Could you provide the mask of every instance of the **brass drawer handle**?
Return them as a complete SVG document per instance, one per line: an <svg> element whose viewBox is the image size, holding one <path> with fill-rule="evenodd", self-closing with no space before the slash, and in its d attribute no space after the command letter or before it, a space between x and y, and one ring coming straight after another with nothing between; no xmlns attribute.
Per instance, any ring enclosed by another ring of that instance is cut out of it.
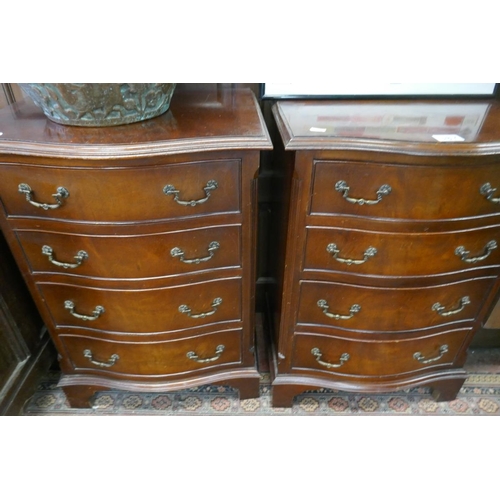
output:
<svg viewBox="0 0 500 500"><path fill-rule="evenodd" d="M204 318L208 316L212 315L217 311L217 307L222 303L222 299L220 298L215 298L212 303L211 305L212 309L211 311L194 314L192 312L190 308L186 305L180 305L178 309L181 313L187 314L189 317L197 319L198 318Z"/></svg>
<svg viewBox="0 0 500 500"><path fill-rule="evenodd" d="M76 262L74 263L70 263L60 262L55 259L53 249L47 245L42 246L42 254L47 256L49 261L53 264L57 266L62 267L65 269L73 269L79 267L88 257L88 253L82 250L78 251L74 258Z"/></svg>
<svg viewBox="0 0 500 500"><path fill-rule="evenodd" d="M343 353L340 357L339 359L340 363L335 364L326 362L321 360L322 354L322 353L319 348L315 347L311 350L311 355L315 356L316 360L320 365L324 366L329 369L334 368L338 368L340 367L346 362L350 359L350 355L347 353Z"/></svg>
<svg viewBox="0 0 500 500"><path fill-rule="evenodd" d="M467 305L471 303L469 296L465 296L460 299L458 308L452 310L446 311L444 310L447 309L438 302L436 303L432 306L432 310L437 312L440 315L445 317L448 316L456 314L462 311L465 307Z"/></svg>
<svg viewBox="0 0 500 500"><path fill-rule="evenodd" d="M492 187L490 183L484 183L480 188L480 192L484 197L485 195L486 199L492 202L497 204L500 203L500 198L493 198L493 195L497 189Z"/></svg>
<svg viewBox="0 0 500 500"><path fill-rule="evenodd" d="M462 261L469 263L475 263L483 260L487 258L491 253L491 252L497 248L497 243L495 240L491 240L485 245L484 250L484 254L476 257L468 257L470 251L465 250L464 246L457 247L455 251L455 255L459 256Z"/></svg>
<svg viewBox="0 0 500 500"><path fill-rule="evenodd" d="M214 255L216 250L220 248L219 242L214 241L209 244L208 249L209 255L205 257L196 258L190 259L184 259L184 251L177 247L173 248L170 253L172 257L179 257L180 261L181 261L187 264L198 264L210 260Z"/></svg>
<svg viewBox="0 0 500 500"><path fill-rule="evenodd" d="M85 358L88 358L92 364L96 365L100 367L106 367L108 368L114 365L119 359L119 355L117 354L112 354L110 357L108 362L97 361L93 359L93 355L90 349L85 349L83 352Z"/></svg>
<svg viewBox="0 0 500 500"><path fill-rule="evenodd" d="M209 180L204 188L205 194L205 198L197 200L184 201L179 199L179 191L172 185L166 185L163 189L164 195L174 195L174 201L181 205L186 206L195 206L199 204L205 203L209 198L211 194L211 191L215 190L218 186L218 183L214 180Z"/></svg>
<svg viewBox="0 0 500 500"><path fill-rule="evenodd" d="M214 356L210 358L199 358L199 356L193 351L188 352L186 355L188 358L199 363L207 363L215 361L219 359L225 348L225 346L223 345L218 345L216 348L215 352L215 356Z"/></svg>
<svg viewBox="0 0 500 500"><path fill-rule="evenodd" d="M328 312L329 306L326 300L320 299L317 303L318 307L320 307L325 315L330 318L337 320L346 320L350 319L357 313L361 310L361 306L357 304L353 304L349 309L350 315L344 315Z"/></svg>
<svg viewBox="0 0 500 500"><path fill-rule="evenodd" d="M92 311L92 316L84 315L75 312L75 306L74 302L70 300L66 300L64 304L65 309L69 310L70 314L79 319L86 321L91 321L96 320L99 316L105 312L105 310L101 305L96 306L93 312Z"/></svg>
<svg viewBox="0 0 500 500"><path fill-rule="evenodd" d="M382 185L376 192L377 196L377 200L368 200L361 198L353 198L348 196L350 188L345 180L339 180L335 185L335 190L343 194L343 197L349 202L354 204L365 205L365 204L370 205L376 204L380 202L384 196L388 195L393 189L387 184Z"/></svg>
<svg viewBox="0 0 500 500"><path fill-rule="evenodd" d="M55 209L59 208L62 204L64 199L69 196L69 192L66 188L62 187L57 187L56 194L51 195L55 198L56 202L55 204L40 203L33 200L33 192L30 186L25 183L21 183L18 187L19 192L25 195L27 201L34 206L38 208L42 208L44 210Z"/></svg>
<svg viewBox="0 0 500 500"><path fill-rule="evenodd" d="M367 248L363 255L364 258L361 260L352 259L348 258L344 258L338 257L340 251L335 243L328 244L326 249L329 254L331 254L334 259L341 263L344 263L348 265L356 264L357 265L365 263L369 258L375 256L377 252L376 248L372 247Z"/></svg>
<svg viewBox="0 0 500 500"><path fill-rule="evenodd" d="M444 354L448 352L448 345L444 344L446 345L442 345L439 349L439 355L433 358L425 359L425 355L424 357L421 352L415 352L413 356L415 360L423 364L426 364L434 362L440 359Z"/></svg>

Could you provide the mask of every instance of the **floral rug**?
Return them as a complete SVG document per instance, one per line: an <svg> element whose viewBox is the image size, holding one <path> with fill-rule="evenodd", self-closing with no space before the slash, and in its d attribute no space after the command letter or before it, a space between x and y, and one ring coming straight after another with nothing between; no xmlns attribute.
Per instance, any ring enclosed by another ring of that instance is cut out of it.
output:
<svg viewBox="0 0 500 500"><path fill-rule="evenodd" d="M385 394L362 394L328 390L308 391L296 397L292 408L273 408L271 404L271 390L269 370L265 353L263 324L261 317L257 323L257 352L261 378L260 397L256 399L240 400L236 389L225 386L207 386L166 393L144 393L109 390L96 393L91 409L73 409L68 406L64 393L57 385L60 374L57 370L49 371L40 381L35 393L24 405L23 416L103 416L107 415L210 416L350 416L373 415L396 416L409 415L413 416L432 415L475 415L479 416L500 415L500 349L475 349L470 351L466 366L469 376L455 401L437 403L432 398L428 388L417 388Z"/></svg>

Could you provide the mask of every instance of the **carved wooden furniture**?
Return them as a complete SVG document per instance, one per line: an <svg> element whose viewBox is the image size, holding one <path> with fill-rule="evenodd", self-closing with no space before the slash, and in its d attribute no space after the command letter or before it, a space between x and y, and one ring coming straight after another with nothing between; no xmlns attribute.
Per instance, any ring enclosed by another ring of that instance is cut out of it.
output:
<svg viewBox="0 0 500 500"><path fill-rule="evenodd" d="M49 367L55 358L55 353L47 332L18 270L10 251L2 234L0 232L0 415L19 415L23 405L34 391L39 378Z"/></svg>
<svg viewBox="0 0 500 500"><path fill-rule="evenodd" d="M275 142L285 173L282 188L289 198L284 200L285 237L283 274L274 305L275 316L273 401L276 406L291 406L294 395L309 389L325 388L361 392L383 392L418 386L430 386L437 400L453 399L467 376L463 366L468 345L489 311L499 287L500 243L500 106L495 102L452 102L298 101L278 103L272 108L281 139Z"/></svg>
<svg viewBox="0 0 500 500"><path fill-rule="evenodd" d="M166 391L212 383L234 385L242 398L259 396L259 378L254 359L254 277L257 174L260 150L272 147L253 93L227 89L220 92L175 92L168 113L142 123L106 128L65 127L49 121L32 103L18 103L0 111L0 176L1 226L58 351L63 374L60 382L72 407L88 405L90 396L99 388L157 391Z"/></svg>

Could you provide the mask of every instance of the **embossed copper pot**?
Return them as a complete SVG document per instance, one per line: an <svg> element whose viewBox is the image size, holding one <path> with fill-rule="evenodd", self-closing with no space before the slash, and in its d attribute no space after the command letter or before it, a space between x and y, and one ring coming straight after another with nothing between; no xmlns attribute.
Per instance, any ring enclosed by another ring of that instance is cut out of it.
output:
<svg viewBox="0 0 500 500"><path fill-rule="evenodd" d="M99 127L121 125L146 120L160 115L168 111L176 83L25 83L20 85L23 90L45 114L50 120L65 125Z"/></svg>

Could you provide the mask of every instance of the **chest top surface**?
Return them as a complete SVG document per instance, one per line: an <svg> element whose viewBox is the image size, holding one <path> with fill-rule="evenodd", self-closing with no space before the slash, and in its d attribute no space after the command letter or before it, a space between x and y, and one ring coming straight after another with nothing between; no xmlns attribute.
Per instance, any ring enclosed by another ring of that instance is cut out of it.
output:
<svg viewBox="0 0 500 500"><path fill-rule="evenodd" d="M260 110L254 95L249 89L222 89L218 91L175 90L170 109L161 116L137 123L113 127L81 127L60 125L46 118L42 111L31 102L22 101L0 110L0 153L56 157L87 158L126 158L233 149L271 149L272 145Z"/></svg>
<svg viewBox="0 0 500 500"><path fill-rule="evenodd" d="M487 155L500 153L500 103L492 99L484 100L380 101L367 100L363 101L282 101L275 104L273 111L286 150L345 149L417 154Z"/></svg>

